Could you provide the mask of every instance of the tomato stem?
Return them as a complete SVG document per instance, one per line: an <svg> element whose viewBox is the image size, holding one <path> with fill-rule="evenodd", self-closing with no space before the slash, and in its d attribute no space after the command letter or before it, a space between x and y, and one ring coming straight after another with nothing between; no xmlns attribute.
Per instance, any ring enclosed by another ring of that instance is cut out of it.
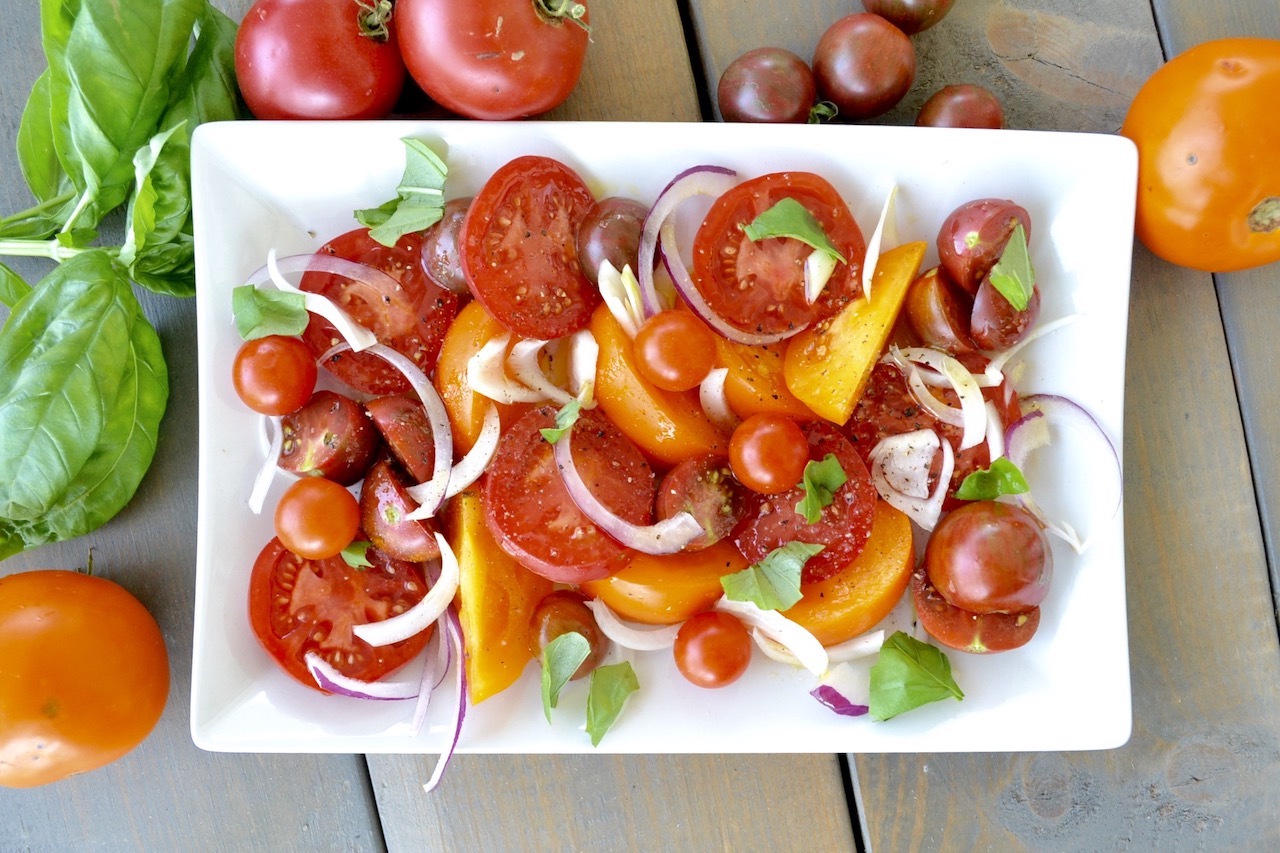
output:
<svg viewBox="0 0 1280 853"><path fill-rule="evenodd" d="M1257 204L1249 214L1248 223L1250 230L1255 233L1270 233L1280 229L1280 197L1273 196L1265 199Z"/></svg>
<svg viewBox="0 0 1280 853"><path fill-rule="evenodd" d="M391 0L354 0L361 9L357 14L360 36L371 38L383 43L387 42L390 36L389 25L393 12L393 6Z"/></svg>
<svg viewBox="0 0 1280 853"><path fill-rule="evenodd" d="M590 27L584 19L588 8L582 3L575 0L533 0L534 9L540 17L552 23L559 23L563 20L568 20L590 33Z"/></svg>

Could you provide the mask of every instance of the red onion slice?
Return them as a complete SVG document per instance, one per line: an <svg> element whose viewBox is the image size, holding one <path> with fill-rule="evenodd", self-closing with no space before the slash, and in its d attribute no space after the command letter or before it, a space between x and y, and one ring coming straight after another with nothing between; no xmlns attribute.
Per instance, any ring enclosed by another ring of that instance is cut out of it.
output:
<svg viewBox="0 0 1280 853"><path fill-rule="evenodd" d="M626 623L603 602L599 600L587 600L586 605L594 614L597 625L607 638L621 647L638 651L652 651L672 648L681 625L652 626L639 627Z"/></svg>
<svg viewBox="0 0 1280 853"><path fill-rule="evenodd" d="M734 615L753 630L753 634L763 651L765 647L761 637L766 638L786 648L799 665L817 675L825 673L829 665L829 654L814 635L802 626L774 610L763 610L752 602L731 600L723 597L715 604L715 609Z"/></svg>
<svg viewBox="0 0 1280 853"><path fill-rule="evenodd" d="M572 428L553 445L553 456L570 497L582 512L608 535L623 545L646 554L661 555L677 553L705 532L691 513L685 511L655 524L646 526L636 525L616 515L594 496L579 474L571 452Z"/></svg>
<svg viewBox="0 0 1280 853"><path fill-rule="evenodd" d="M899 348L894 346L884 360L896 365L906 374L908 386L916 400L937 419L963 429L960 450L968 449L983 441L987 433L987 410L981 388L974 376L962 363L949 354L926 347L913 347ZM960 399L960 409L949 406L928 391L927 384L916 367L916 363L925 365L945 377Z"/></svg>
<svg viewBox="0 0 1280 853"><path fill-rule="evenodd" d="M878 494L890 505L908 515L915 524L928 532L935 527L940 516L954 468L954 455L949 441L943 440L932 430L918 430L883 438L869 454L871 476ZM941 469L933 493L926 498L920 483L927 483L928 473L933 457L940 449L943 455Z"/></svg>
<svg viewBox="0 0 1280 853"><path fill-rule="evenodd" d="M812 696L835 713L844 716L863 716L869 712L869 678L866 673L853 667L846 663L840 663L833 667L821 678L818 686L810 692Z"/></svg>
<svg viewBox="0 0 1280 853"><path fill-rule="evenodd" d="M376 648L404 640L417 635L438 619L449 606L457 592L459 581L459 564L447 540L442 534L436 532L435 536L441 552L441 572L439 578L424 597L416 604L405 612L387 619L353 626L352 633L358 638Z"/></svg>
<svg viewBox="0 0 1280 853"><path fill-rule="evenodd" d="M455 684L456 692L456 701L452 726L453 731L451 740L444 751L439 756L431 777L423 786L425 793L430 793L438 786L458 744L466 716L468 688L464 662L464 643L461 625L455 610L451 607L446 610L445 616L446 632L452 649L456 676Z"/></svg>
<svg viewBox="0 0 1280 853"><path fill-rule="evenodd" d="M430 701L446 675L452 660L452 644L447 635L447 617L443 614L436 624L436 630L431 640L434 652L428 652L420 679L420 691L411 724L411 735L416 736L422 731L430 706Z"/></svg>
<svg viewBox="0 0 1280 853"><path fill-rule="evenodd" d="M363 699L378 700L403 700L417 698L421 688L417 683L385 682L380 681L370 682L352 678L341 673L316 652L310 651L305 654L304 659L310 673L319 687L333 694Z"/></svg>
<svg viewBox="0 0 1280 853"><path fill-rule="evenodd" d="M445 499L455 496L476 482L483 474L495 455L501 433L500 417L496 407L490 403L486 409L480 433L472 447L452 468L449 475ZM419 506L405 516L409 519L418 519L432 517L435 513L428 513L420 502ZM418 495L426 491L425 487L430 483L413 485L407 489L408 493L415 501L419 500Z"/></svg>

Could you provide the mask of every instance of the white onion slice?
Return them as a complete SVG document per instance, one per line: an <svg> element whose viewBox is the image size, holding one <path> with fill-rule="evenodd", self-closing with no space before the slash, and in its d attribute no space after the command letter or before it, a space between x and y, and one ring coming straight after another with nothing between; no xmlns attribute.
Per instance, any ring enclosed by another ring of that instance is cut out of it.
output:
<svg viewBox="0 0 1280 853"><path fill-rule="evenodd" d="M260 422L268 444L263 464L256 476L248 501L249 509L256 515L261 514L267 494L279 468L279 461L283 444L283 429L281 416L263 416Z"/></svg>
<svg viewBox="0 0 1280 853"><path fill-rule="evenodd" d="M411 722L410 731L411 736L417 736L425 723L430 706L430 701L441 684L451 662L451 645L446 636L445 616L436 622L436 630L430 642L420 678L418 699Z"/></svg>
<svg viewBox="0 0 1280 853"><path fill-rule="evenodd" d="M573 398L568 392L552 383L543 372L539 357L549 341L534 339L526 339L517 342L512 348L507 360L508 365L512 368L516 379L527 388L544 399L549 400L560 406L567 404Z"/></svg>
<svg viewBox="0 0 1280 853"><path fill-rule="evenodd" d="M459 586L459 564L446 538L437 532L435 536L441 552L441 575L427 593L418 603L405 612L387 619L353 626L352 633L358 638L375 647L385 646L417 635L438 619L450 605Z"/></svg>
<svg viewBox="0 0 1280 853"><path fill-rule="evenodd" d="M715 605L715 609L734 615L760 635L786 648L800 665L817 675L825 673L829 665L828 653L814 635L800 625L774 610L763 610L751 602L737 601L722 597Z"/></svg>
<svg viewBox="0 0 1280 853"><path fill-rule="evenodd" d="M954 357L946 353L926 347L893 348L891 362L901 367L905 362L908 366L907 383L918 403L940 421L963 428L959 450L964 450L974 446L984 440L987 430L987 411L981 388L972 373ZM917 363L926 365L944 376L957 394L961 404L959 410L944 403L927 390L919 371L914 367Z"/></svg>
<svg viewBox="0 0 1280 853"><path fill-rule="evenodd" d="M1026 337L1007 349L993 355L986 367L982 377L978 377L980 384L990 387L998 386L1004 378L1003 368L1006 363L1025 347L1036 340L1048 334L1082 319L1083 314L1072 314L1038 326L1031 331Z"/></svg>
<svg viewBox="0 0 1280 853"><path fill-rule="evenodd" d="M625 265L621 272L607 260L603 260L598 275L598 287L607 307L629 338L634 338L637 330L646 318L637 280L629 265Z"/></svg>
<svg viewBox="0 0 1280 853"><path fill-rule="evenodd" d="M703 534L704 530L691 513L684 511L655 524L646 526L636 525L616 515L594 496L579 474L571 452L571 440L574 433L572 429L553 444L553 456L570 497L581 511L608 535L623 545L646 554L661 555L676 553Z"/></svg>
<svg viewBox="0 0 1280 853"><path fill-rule="evenodd" d="M268 279L280 290L301 295L307 310L328 319L355 351L363 351L378 341L374 333L358 323L334 302L323 295L302 290L285 279L283 273L315 271L341 275L357 282L364 282L391 292L397 292L401 287L393 278L378 269L326 254L292 255L278 260L273 247L268 252L265 270ZM256 286L261 273L255 273L248 282Z"/></svg>
<svg viewBox="0 0 1280 853"><path fill-rule="evenodd" d="M986 442L988 446L988 458L993 461L1005 455L1005 428L999 409L993 401L986 401L987 418L986 425Z"/></svg>
<svg viewBox="0 0 1280 853"><path fill-rule="evenodd" d="M942 439L932 430L919 430L883 438L870 453L870 473L877 492L890 505L908 515L912 521L924 530L929 531L935 527L940 516L954 468L954 455L949 441ZM919 454L930 445L935 453L940 449L943 455L941 468L933 493L926 498L920 496L919 479L921 467L926 479L933 454L924 460ZM905 485L906 490L900 490L894 483ZM889 470L900 469L891 476Z"/></svg>
<svg viewBox="0 0 1280 853"><path fill-rule="evenodd" d="M728 372L728 368L713 368L701 382L699 388L699 397L701 408L713 424L727 431L734 429L740 421L729 405L727 398L725 387Z"/></svg>
<svg viewBox="0 0 1280 853"><path fill-rule="evenodd" d="M862 275L863 296L869 301L872 293L872 285L883 242L887 239L890 244L896 242L895 229L891 218L898 187L896 182L890 189L875 228L867 243Z"/></svg>
<svg viewBox="0 0 1280 853"><path fill-rule="evenodd" d="M863 658L877 653L883 644L885 634L884 630L877 630L825 648L831 664ZM757 631L755 638L762 651L773 660L796 667L803 667L790 650Z"/></svg>
<svg viewBox="0 0 1280 853"><path fill-rule="evenodd" d="M430 793L438 786L458 744L466 716L468 685L465 665L463 636L460 622L454 609L450 607L446 611L444 616L447 635L452 649L456 676L455 682L456 700L454 710L452 739L439 756L431 777L423 786L425 793Z"/></svg>
<svg viewBox="0 0 1280 853"><path fill-rule="evenodd" d="M570 390L579 401L582 407L588 409L595 408L595 385L599 359L600 347L589 328L574 333L570 339L570 375L569 380Z"/></svg>
<svg viewBox="0 0 1280 853"><path fill-rule="evenodd" d="M541 402L545 399L543 395L528 388L506 375L506 349L511 337L509 333L490 338L467 362L467 382L471 390L493 401L508 404L528 402L532 403Z"/></svg>
<svg viewBox="0 0 1280 853"><path fill-rule="evenodd" d="M809 693L819 702L837 714L852 717L863 716L869 713L869 678L866 672L842 662L833 667L821 677L818 685Z"/></svg>
<svg viewBox="0 0 1280 853"><path fill-rule="evenodd" d="M308 651L303 658L310 673L320 688L331 693L355 698L377 700L404 700L418 697L420 690L419 684L399 682L367 681L352 678L343 674L326 661L321 655L314 651Z"/></svg>
<svg viewBox="0 0 1280 853"><path fill-rule="evenodd" d="M804 267L804 292L807 305L812 305L818 299L840 261L828 252L821 250L813 250L806 259Z"/></svg>
<svg viewBox="0 0 1280 853"><path fill-rule="evenodd" d="M670 625L642 628L625 622L603 602L598 600L587 600L586 605L594 614L597 625L607 638L621 647L638 651L653 651L671 648L681 625Z"/></svg>
<svg viewBox="0 0 1280 853"><path fill-rule="evenodd" d="M445 499L453 497L466 489L478 480L492 460L496 452L501 433L501 425L497 407L490 403L486 409L481 429L471 449L451 469L445 494ZM434 513L427 513L418 496L426 492L425 484L418 484L407 488L409 496L421 504L405 517L412 520L433 517Z"/></svg>

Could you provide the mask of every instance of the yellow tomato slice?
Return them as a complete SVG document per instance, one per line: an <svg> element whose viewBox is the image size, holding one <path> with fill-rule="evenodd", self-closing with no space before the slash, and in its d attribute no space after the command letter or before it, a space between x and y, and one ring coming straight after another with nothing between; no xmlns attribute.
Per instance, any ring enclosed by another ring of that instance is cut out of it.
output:
<svg viewBox="0 0 1280 853"><path fill-rule="evenodd" d="M722 540L706 549L663 556L636 554L629 565L609 578L585 583L581 588L583 592L603 602L622 618L648 624L676 624L711 607L722 595L721 576L740 571L747 567L747 561L730 541Z"/></svg>

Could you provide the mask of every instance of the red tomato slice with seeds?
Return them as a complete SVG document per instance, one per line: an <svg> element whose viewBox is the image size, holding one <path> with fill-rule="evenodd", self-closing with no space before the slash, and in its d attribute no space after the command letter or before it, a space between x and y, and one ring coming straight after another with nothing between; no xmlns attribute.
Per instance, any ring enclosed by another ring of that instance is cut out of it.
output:
<svg viewBox="0 0 1280 853"><path fill-rule="evenodd" d="M496 171L475 197L463 221L460 233L462 268L474 297L505 327L520 337L549 340L584 329L602 296L582 272L575 247L579 228L595 200L581 177L564 164L548 157L522 156L511 161Z"/></svg>

